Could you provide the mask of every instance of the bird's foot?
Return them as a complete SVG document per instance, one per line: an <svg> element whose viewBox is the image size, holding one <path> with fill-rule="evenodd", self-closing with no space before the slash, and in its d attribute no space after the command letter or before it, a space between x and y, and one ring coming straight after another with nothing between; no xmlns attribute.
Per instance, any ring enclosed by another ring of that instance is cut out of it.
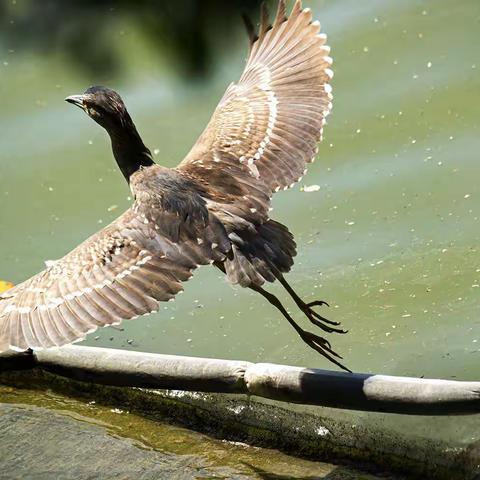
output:
<svg viewBox="0 0 480 480"><path fill-rule="evenodd" d="M336 358L341 359L343 358L333 350L332 350L330 342L324 338L317 335L313 333L299 328L297 331L300 336L305 343L310 347L335 364L344 370L351 372L349 369L339 362Z"/></svg>
<svg viewBox="0 0 480 480"><path fill-rule="evenodd" d="M348 332L340 328L335 328L330 325L339 326L340 322L331 321L327 319L314 310L313 307L318 306L329 306L327 302L319 300L318 300L307 303L302 302L298 305L302 312L304 313L311 323L317 326L323 330L328 333L340 333L344 334Z"/></svg>

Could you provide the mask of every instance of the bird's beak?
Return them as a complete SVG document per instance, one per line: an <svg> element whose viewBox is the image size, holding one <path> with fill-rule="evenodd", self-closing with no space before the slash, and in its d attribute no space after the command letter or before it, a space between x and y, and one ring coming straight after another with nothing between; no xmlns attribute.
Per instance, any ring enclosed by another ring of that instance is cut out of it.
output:
<svg viewBox="0 0 480 480"><path fill-rule="evenodd" d="M77 106L83 109L85 109L85 103L84 105L85 96L83 95L72 95L65 98L66 103L67 102Z"/></svg>

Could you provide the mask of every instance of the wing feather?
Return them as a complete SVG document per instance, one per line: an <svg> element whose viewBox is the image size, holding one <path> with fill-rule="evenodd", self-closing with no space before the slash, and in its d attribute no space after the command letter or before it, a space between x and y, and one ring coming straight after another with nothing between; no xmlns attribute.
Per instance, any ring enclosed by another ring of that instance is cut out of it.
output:
<svg viewBox="0 0 480 480"><path fill-rule="evenodd" d="M100 326L117 324L121 321L158 310L158 302L170 300L183 289L182 283L192 277L192 272L198 265L210 263L225 253L211 246L215 240L220 246L225 240L218 238L218 226L212 217L210 222L202 220L202 225L194 224L191 216L185 215L184 222L192 222L180 230L182 238L175 242L169 237L172 233L168 226L178 220L178 215L162 210L156 212L155 222L145 223L137 205L136 204L113 223L93 236L53 265L25 282L0 295L0 351L8 349L23 350L30 348L45 348L77 342ZM193 238L187 236L185 232L195 233ZM165 233L160 226L165 226Z"/></svg>
<svg viewBox="0 0 480 480"><path fill-rule="evenodd" d="M332 76L330 50L325 44L326 35L320 32L319 22L313 22L310 9L302 9L301 2L297 0L288 18L286 14L285 1L279 1L276 17L270 26L267 10L263 8L258 36L250 31L251 45L248 61L238 83L230 85L216 109L207 127L189 153L177 168L221 191L226 189L257 210L268 212L270 198L273 192L290 187L304 175L307 164L314 160L318 143L321 139L326 116L330 113L332 96L329 82ZM215 170L221 171L221 175L214 175Z"/></svg>

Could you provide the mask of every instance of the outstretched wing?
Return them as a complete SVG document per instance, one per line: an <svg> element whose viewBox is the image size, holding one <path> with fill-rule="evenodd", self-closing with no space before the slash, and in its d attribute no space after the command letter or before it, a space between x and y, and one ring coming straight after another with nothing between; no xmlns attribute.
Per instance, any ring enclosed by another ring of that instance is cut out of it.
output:
<svg viewBox="0 0 480 480"><path fill-rule="evenodd" d="M238 83L230 85L215 111L206 129L187 156L177 168L203 180L211 186L227 193L237 190L240 196L254 204L260 203L266 210L271 193L290 187L302 177L308 164L313 160L317 150L317 143L321 140L325 117L330 113L332 96L329 81L333 75L325 34L319 33L321 24L312 21L311 9L302 9L301 2L297 0L289 17L285 14L285 2L281 0L273 25L269 25L267 11L263 9L258 37L251 33L251 48L246 67Z"/></svg>
<svg viewBox="0 0 480 480"><path fill-rule="evenodd" d="M160 212L154 222L139 212L137 204L114 222L90 238L66 256L39 274L0 295L0 352L9 349L45 348L64 345L80 340L98 327L117 324L123 319L128 319L158 310L158 301L168 301L182 290L181 282L188 280L198 265L209 263L223 255L215 241L217 235L215 223L193 228L189 224L179 225L189 220L167 211ZM189 231L195 233L191 235L184 234Z"/></svg>

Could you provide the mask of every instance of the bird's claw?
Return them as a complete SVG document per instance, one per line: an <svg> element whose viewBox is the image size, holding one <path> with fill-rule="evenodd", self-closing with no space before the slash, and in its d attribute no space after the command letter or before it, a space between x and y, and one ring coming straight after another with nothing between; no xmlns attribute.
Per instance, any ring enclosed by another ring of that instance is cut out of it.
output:
<svg viewBox="0 0 480 480"><path fill-rule="evenodd" d="M299 305L300 308L309 320L312 323L328 333L347 333L347 331L339 328L334 328L328 325L339 326L340 322L331 321L327 319L321 315L312 308L315 306L321 306L325 305L328 306L328 303L320 300L317 300L312 302Z"/></svg>
<svg viewBox="0 0 480 480"><path fill-rule="evenodd" d="M308 307L319 306L325 306L330 307L330 306L326 301L320 300L317 300L310 302L306 304Z"/></svg>
<svg viewBox="0 0 480 480"><path fill-rule="evenodd" d="M311 332L302 329L298 332L303 341L310 347L335 364L346 371L351 372L350 370L334 358L342 359L342 357L333 350L332 350L330 342L324 338L317 335Z"/></svg>

